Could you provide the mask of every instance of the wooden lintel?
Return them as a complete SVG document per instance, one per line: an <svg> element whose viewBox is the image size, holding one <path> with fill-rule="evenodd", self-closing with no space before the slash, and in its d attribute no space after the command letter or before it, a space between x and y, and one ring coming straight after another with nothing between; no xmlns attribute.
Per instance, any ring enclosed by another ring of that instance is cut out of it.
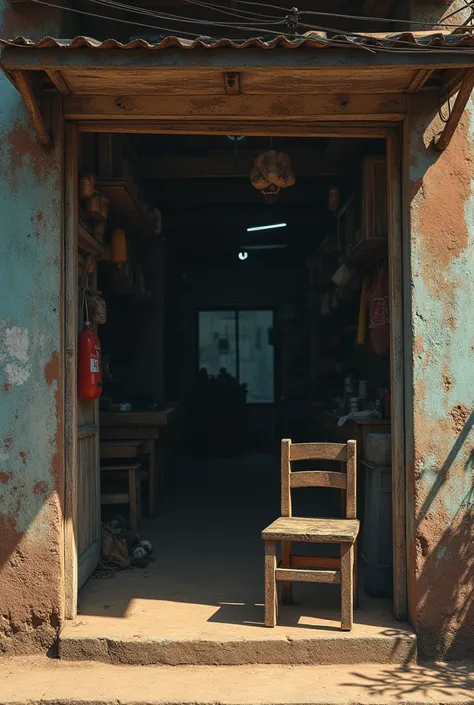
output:
<svg viewBox="0 0 474 705"><path fill-rule="evenodd" d="M221 120L216 118L204 120L160 120L156 119L152 121L142 120L78 120L76 124L80 132L102 132L117 134L165 134L226 135L231 134L253 136L276 136L349 138L364 139L362 138L379 139L386 138L393 130L396 123L380 121L368 122L350 121L322 121L310 120L289 122L280 118L266 121L246 120Z"/></svg>
<svg viewBox="0 0 474 705"><path fill-rule="evenodd" d="M469 99L474 85L474 69L468 69L465 74L462 83L447 121L441 133L435 138L434 143L435 148L439 151L444 151L448 146L453 136L461 118L462 114Z"/></svg>
<svg viewBox="0 0 474 705"><path fill-rule="evenodd" d="M29 114L40 143L46 147L51 146L51 138L45 126L38 101L34 93L29 74L25 71L13 71L13 77L16 85L24 101L27 110Z"/></svg>
<svg viewBox="0 0 474 705"><path fill-rule="evenodd" d="M46 72L48 76L54 85L61 94L65 95L69 95L71 92L65 80L60 71L53 69L48 69Z"/></svg>
<svg viewBox="0 0 474 705"><path fill-rule="evenodd" d="M413 94L419 92L425 84L433 72L433 69L421 69L416 73L407 90L407 94Z"/></svg>
<svg viewBox="0 0 474 705"><path fill-rule="evenodd" d="M310 119L324 121L340 120L357 121L372 121L377 120L400 121L406 116L406 96L394 94L308 95L276 96L256 95L214 96L212 100L207 97L169 95L165 101L162 96L150 95L142 96L74 95L64 97L64 117L70 120L152 120L156 119L179 120L188 119L194 122L203 119L241 120L254 119L263 121L282 118L286 121L302 121Z"/></svg>

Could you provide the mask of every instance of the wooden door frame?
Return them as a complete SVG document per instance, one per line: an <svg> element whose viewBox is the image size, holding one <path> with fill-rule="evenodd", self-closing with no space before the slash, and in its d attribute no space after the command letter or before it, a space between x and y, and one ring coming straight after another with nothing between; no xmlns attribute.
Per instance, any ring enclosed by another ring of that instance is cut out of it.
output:
<svg viewBox="0 0 474 705"><path fill-rule="evenodd" d="M401 155L401 132L399 124L374 122L354 123L328 123L305 121L290 123L275 118L259 122L240 120L221 120L160 122L120 121L67 121L65 135L65 174L64 189L65 211L65 252L64 273L66 325L65 336L65 377L66 393L64 426L65 430L65 618L74 618L77 613L78 558L77 553L77 433L76 388L77 362L75 353L77 337L76 315L77 293L77 246L76 227L78 211L77 195L78 165L78 132L110 132L156 134L247 134L268 136L382 138L386 140L387 156L389 223L389 260L391 339L392 435L392 481L394 596L393 600L395 617L400 620L406 619L407 615L406 483L405 444L405 388L403 304L402 178Z"/></svg>
<svg viewBox="0 0 474 705"><path fill-rule="evenodd" d="M78 272L77 226L78 220L78 130L74 123L67 122L65 132L64 180L63 184L65 225L64 270L64 292L65 328L64 332L65 346L65 397L64 442L65 474L64 531L64 595L65 617L71 619L77 615L78 583L78 555L77 532L78 495L77 456L78 433L77 424L77 342L78 337L77 320L78 296L77 292Z"/></svg>

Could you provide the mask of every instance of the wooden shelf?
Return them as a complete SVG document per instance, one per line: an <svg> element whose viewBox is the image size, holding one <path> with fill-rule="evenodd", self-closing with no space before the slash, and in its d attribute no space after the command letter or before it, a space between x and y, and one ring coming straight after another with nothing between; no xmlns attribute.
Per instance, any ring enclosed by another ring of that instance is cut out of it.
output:
<svg viewBox="0 0 474 705"><path fill-rule="evenodd" d="M135 186L129 178L125 177L113 177L115 178L102 179L96 180L96 187L109 201L109 205L115 214L119 219L120 227L129 228L138 234L147 237L151 237L155 235L155 231L150 217L143 204L140 200Z"/></svg>
<svg viewBox="0 0 474 705"><path fill-rule="evenodd" d="M79 249L86 253L95 255L97 259L109 259L109 248L105 243L101 243L94 238L92 234L88 232L84 226L80 223L78 223L78 245Z"/></svg>

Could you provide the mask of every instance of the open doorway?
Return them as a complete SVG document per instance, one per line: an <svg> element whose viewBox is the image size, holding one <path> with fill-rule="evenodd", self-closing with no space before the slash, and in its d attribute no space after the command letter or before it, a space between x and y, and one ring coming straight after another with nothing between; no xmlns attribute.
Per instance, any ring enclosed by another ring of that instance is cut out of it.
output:
<svg viewBox="0 0 474 705"><path fill-rule="evenodd" d="M360 608L354 619L369 629L386 627L392 617L391 414L388 260L389 210L386 143L381 139L284 138L156 135L125 136L89 133L81 135L80 184L94 175L94 195L82 194L79 229L80 266L86 271L87 286L107 303L107 321L97 327L103 351L103 391L100 401L98 449L102 470L99 477L95 453L87 454L90 472L78 480L79 523L86 520L80 509L96 501L95 528L101 497L102 545L104 554L104 525L108 549L124 539L124 556L103 555L98 570L88 561L78 611L92 618L123 621L152 635L236 629L244 637L263 624L263 558L260 531L279 514L280 477L279 447L282 437L300 441L358 441L358 515L364 526L359 548ZM337 629L339 602L337 586L297 586L295 605L281 614L282 629ZM272 151L288 156L295 182L277 190L256 187L251 178L256 158ZM295 514L306 516L339 516L339 491L311 489L296 499ZM107 204L107 219L92 214L87 202L98 195ZM152 560L138 547L129 532L153 544ZM87 255L92 248L98 256L92 283ZM136 466L137 484L132 492L127 466ZM114 574L113 584L98 578ZM131 498L139 507L132 518ZM78 547L87 556L89 545Z"/></svg>

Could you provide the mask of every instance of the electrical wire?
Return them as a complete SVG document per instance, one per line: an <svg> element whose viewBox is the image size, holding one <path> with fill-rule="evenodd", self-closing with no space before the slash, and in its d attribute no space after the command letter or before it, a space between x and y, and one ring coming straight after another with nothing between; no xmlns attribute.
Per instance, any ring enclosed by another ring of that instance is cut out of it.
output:
<svg viewBox="0 0 474 705"><path fill-rule="evenodd" d="M370 22L394 23L414 25L422 27L439 27L444 26L454 28L458 28L459 24L446 24L445 21L468 8L474 6L472 2L466 2L466 7L459 8L443 18L441 22L437 23L423 22L421 21L393 18L373 17L360 15L355 15L317 11L303 10L299 11L299 15L314 15L325 16L340 19L360 20ZM255 7L274 9L289 13L290 11L281 6L250 0L237 0L239 4L248 5Z"/></svg>
<svg viewBox="0 0 474 705"><path fill-rule="evenodd" d="M324 12L320 11L314 11L304 10L300 11L299 15L323 16L341 19L360 20L368 22L385 23L408 24L412 26L414 25L422 27L438 27L459 28L460 24L449 24L444 21L467 9L473 9L473 3L466 2L466 3L465 7L458 9L445 17L438 23L423 22L419 21L393 18L388 18L365 16ZM245 0L239 0L239 2L243 2Z"/></svg>
<svg viewBox="0 0 474 705"><path fill-rule="evenodd" d="M449 47L431 47L415 46L410 42L404 42L411 48L383 46L380 42L384 40L378 40L377 45L369 45L356 41L358 39L367 40L367 36L361 35L350 36L350 33L344 41L336 38L317 38L322 42L330 46L347 48L347 39L351 39L354 47L375 53L379 52L390 53L424 53L437 54L449 51L456 54L474 54L474 50L466 48L460 50ZM44 0L31 0L42 5L66 10L97 19L103 19L124 24L139 26L170 33L176 37L177 29L143 23L130 20L93 13L62 5L58 5ZM232 29L238 29L255 32L262 34L272 34L276 38L280 37L288 39L288 37L279 32L267 29L237 26L232 26ZM196 38L216 39L208 35L203 36L199 34L180 30L178 34ZM296 40L307 40L307 36L294 33L290 38ZM95 2L109 6L112 0L94 0ZM145 11L147 16L152 16L149 11ZM242 39L235 39L231 41L246 41ZM207 25L208 21L200 21ZM179 17L181 23L184 19ZM196 20L190 20L193 24Z"/></svg>
<svg viewBox="0 0 474 705"><path fill-rule="evenodd" d="M30 0L33 2L45 6L63 10L67 10L79 14L99 19L104 19L109 21L122 23L137 26L144 27L166 32L175 33L176 30L168 28L136 22L119 18L113 18L109 16L92 13L63 5L56 4L42 0ZM195 38L199 36L194 33L186 32L179 32L182 34Z"/></svg>
<svg viewBox="0 0 474 705"><path fill-rule="evenodd" d="M208 26L216 26L245 31L261 33L270 33L278 36L281 32L273 32L267 28L256 27L250 26L250 23L240 23L222 22L204 19L192 18L164 13L128 5L123 3L119 3L114 0L89 0L90 2L138 14L142 14L160 19L170 20L174 22L181 22L185 24L194 24ZM297 25L316 31L333 33L336 35L343 34L347 37L351 37L357 39L366 39L366 35L354 32L349 32L332 27L302 23ZM284 24L286 20L278 20L274 21L260 22L260 24L273 25ZM399 42L411 47L413 43L399 40ZM290 33L292 37L298 35Z"/></svg>
<svg viewBox="0 0 474 705"><path fill-rule="evenodd" d="M69 11L96 19L102 19L114 22L153 29L162 32L170 33L171 36L184 35L194 38L211 39L217 41L222 37L215 38L208 34L204 35L195 31L194 33L180 30L177 32L176 28L166 27L139 22L85 11L63 5L59 5L45 0L30 0L35 3L54 8ZM276 38L280 37L287 38L285 34L271 30L251 27L231 26L232 29L241 29L245 31L257 32L260 35L271 34ZM294 34L291 38L303 40L307 38L303 35ZM232 41L244 41L248 38L228 38ZM102 4L106 4L104 0L90 0ZM329 45L330 39L320 39ZM180 17L173 21L178 21L182 22L183 18ZM209 22L202 22L209 27ZM147 12L146 16L154 16ZM193 19L192 23L197 23ZM132 11L136 11L135 7Z"/></svg>
<svg viewBox="0 0 474 705"><path fill-rule="evenodd" d="M218 6L212 5L206 2L202 2L201 0L183 0L184 3L212 10L219 13L235 17L246 18L253 17L263 19L286 19L286 14L282 17L278 17L274 15L264 15L260 13L255 13L250 11L238 9L238 11L230 7L226 9ZM284 8L282 8L283 12Z"/></svg>
<svg viewBox="0 0 474 705"><path fill-rule="evenodd" d="M243 31L253 31L265 34L272 34L276 36L281 36L281 32L276 32L272 30L234 24L235 23L222 23L199 19L160 13L155 11L138 8L111 0L88 0L91 2L146 15L169 20L191 24L198 24L207 26L212 25L233 29L239 29ZM323 26L300 23L299 26L326 33L328 32L333 33L337 36L343 33L346 40L343 45L347 47L347 39L352 39L353 45L370 52L375 53L377 49L383 50L379 44L377 47L361 43L367 40L367 36L363 34L352 32L344 32L332 27ZM388 49L400 51L404 49L400 44L412 49L414 48L413 42L409 42L405 40L398 40L398 47L384 47L384 49ZM326 41L333 46L337 46L336 39L322 39L322 41ZM303 35L291 35L297 38L308 38ZM438 52L442 52L447 49L438 47ZM424 50L424 48L418 46L416 50ZM274 24L281 24L285 21L279 21ZM355 40L361 40L360 43Z"/></svg>
<svg viewBox="0 0 474 705"><path fill-rule="evenodd" d="M114 9L158 18L159 19L169 20L173 22L180 22L186 24L193 24L209 26L219 26L227 28L246 29L248 25L256 23L251 23L239 22L241 23L222 22L205 19L191 18L184 16L158 12L121 3L114 0L88 0L89 2L110 7ZM286 20L274 20L260 23L263 25L276 25L285 24ZM263 31L252 26L248 28L251 31Z"/></svg>

